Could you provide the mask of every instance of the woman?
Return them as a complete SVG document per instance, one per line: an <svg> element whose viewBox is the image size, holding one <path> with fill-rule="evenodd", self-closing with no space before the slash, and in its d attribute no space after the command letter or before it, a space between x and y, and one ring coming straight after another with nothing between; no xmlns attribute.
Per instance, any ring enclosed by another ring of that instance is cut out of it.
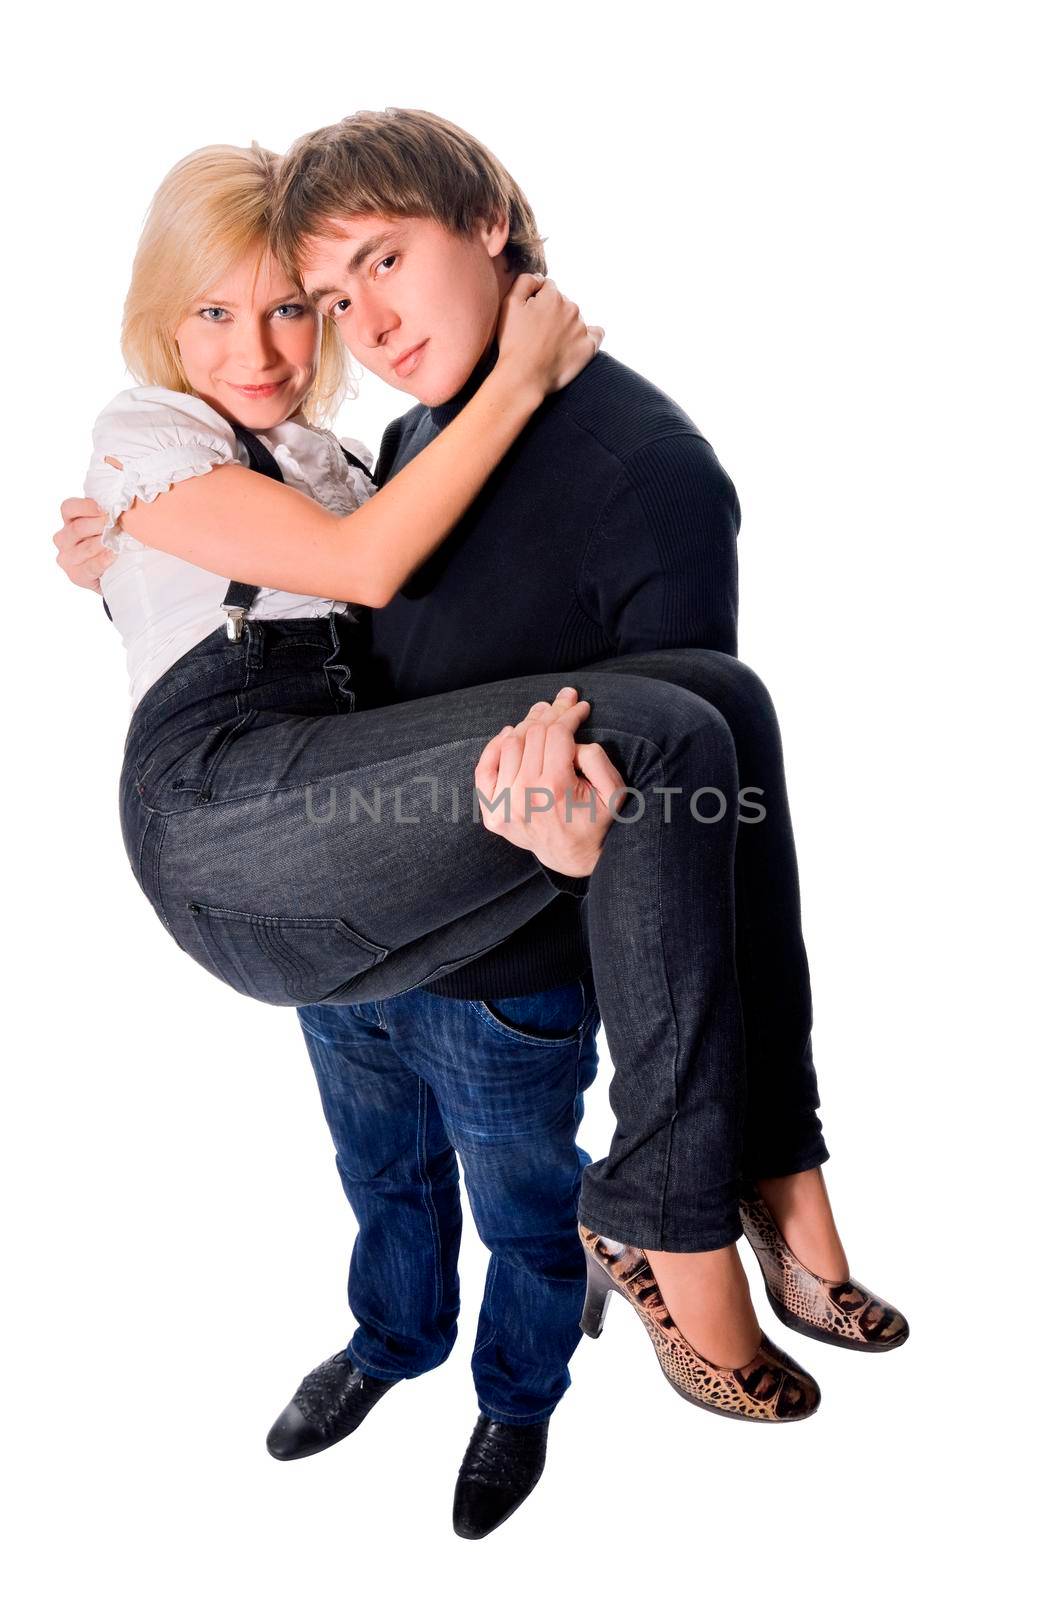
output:
<svg viewBox="0 0 1063 1600"><path fill-rule="evenodd" d="M224 230L190 231L205 175L184 163L161 190L137 258L124 341L132 369L167 386L131 391L101 415L88 487L136 549L128 584L142 600L162 573L171 622L126 631L136 696L121 784L124 839L138 880L178 945L241 992L281 1005L374 999L429 982L499 944L560 890L586 894L598 994L616 1069L613 1100L621 1119L609 1158L586 1169L580 1215L591 1275L584 1326L597 1333L608 1291L625 1293L645 1320L669 1381L702 1406L764 1421L809 1416L820 1399L814 1381L755 1328L733 1246L742 1131L741 1014L735 978L733 876L740 744L784 790L764 686L735 661L727 712L668 682L670 655L626 659L624 673L592 669L580 677L595 707L535 675L348 717L353 656L331 600L382 606L447 532L543 396L589 360L596 343L552 289L519 281L501 325L499 367L453 424L375 498L345 474L327 436L305 429L299 407L328 393L314 319L299 292L264 251L264 212L226 206ZM785 1321L851 1347L890 1348L907 1334L900 1314L849 1282L828 1283L792 1258L766 1207L751 1196L746 1211ZM623 788L622 776L593 735L607 737L644 809L615 828L606 804ZM497 804L542 792L580 809L499 820ZM670 803L712 786L724 804L712 827L696 808ZM169 562L197 571L199 588L175 607ZM283 472L333 505L333 515L268 477ZM550 315L557 345L531 358L532 332ZM707 1274L721 1291L719 1318L700 1321ZM254 472L255 460L257 434L271 444L273 465ZM210 610L225 598L232 614L223 632ZM260 582L280 590L251 615ZM108 586L122 626L121 573ZM464 805L474 764L479 812ZM669 1016L639 999L654 985ZM718 1169L702 1172L710 1132ZM239 381L252 367L269 381Z"/></svg>

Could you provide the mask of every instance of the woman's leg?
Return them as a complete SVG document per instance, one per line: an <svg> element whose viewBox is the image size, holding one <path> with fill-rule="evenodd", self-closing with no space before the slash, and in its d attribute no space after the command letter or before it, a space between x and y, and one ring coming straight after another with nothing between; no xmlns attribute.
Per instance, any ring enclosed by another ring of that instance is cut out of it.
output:
<svg viewBox="0 0 1063 1600"><path fill-rule="evenodd" d="M811 1047L812 1004L807 960L801 927L798 869L786 789L781 735L770 693L756 674L742 662L716 651L685 649L619 658L596 665L593 670L665 678L705 697L725 716L735 742L741 790L752 804L741 808L735 857L736 953L746 1044L747 1111L743 1153L743 1174L757 1185L794 1253L816 1273L840 1281L849 1277L848 1263L833 1217L821 1169L828 1156L816 1110L820 1104Z"/></svg>
<svg viewBox="0 0 1063 1600"><path fill-rule="evenodd" d="M787 796L780 731L770 695L759 677L741 661L715 651L688 649L625 657L594 665L593 671L652 677L675 683L705 698L723 715L734 738L742 803L735 850L736 954L745 1032L748 1104L743 1154L743 1170L750 1177L812 1169L829 1158L816 1111L819 1099L811 1045L812 1006L807 959L801 927L798 869Z"/></svg>
<svg viewBox="0 0 1063 1600"><path fill-rule="evenodd" d="M534 859L483 828L472 787L472 771L486 739L563 686L555 674L531 676L348 716L303 718L260 712L211 760L210 799L157 819L159 835L144 856L157 863L156 894L177 942L234 985L280 1003L363 1001L402 992L502 941L556 893ZM619 1121L609 1156L586 1169L581 1210L585 1225L631 1243L662 1250L701 1251L737 1240L744 1088L742 1022L735 971L733 881L738 779L734 743L724 717L702 697L667 682L587 671L575 680L593 708L579 738L602 743L634 789L607 835L585 906L599 998L615 1068L611 1099Z"/></svg>
<svg viewBox="0 0 1063 1600"><path fill-rule="evenodd" d="M593 669L663 677L705 697L723 714L734 737L741 785L760 789L761 819L753 825L740 820L735 859L737 955L747 1046L748 1106L743 1160L744 1174L758 1194L743 1210L746 1227L780 1316L788 1325L845 1348L897 1349L908 1338L908 1324L899 1309L850 1278L848 1261L835 1224L821 1165L828 1157L815 1112L819 1102L810 1045L812 1010L800 915L797 869L777 719L766 687L747 666L718 652L691 650L617 659ZM705 1256L648 1254L667 1306L692 1343L722 1364L737 1365L752 1344L756 1321L734 1247Z"/></svg>

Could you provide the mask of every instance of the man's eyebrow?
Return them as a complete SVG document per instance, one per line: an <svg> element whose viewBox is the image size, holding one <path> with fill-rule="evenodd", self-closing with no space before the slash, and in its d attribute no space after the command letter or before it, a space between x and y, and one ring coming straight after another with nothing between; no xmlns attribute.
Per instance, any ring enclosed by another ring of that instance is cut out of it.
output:
<svg viewBox="0 0 1063 1600"><path fill-rule="evenodd" d="M368 239L358 246L346 264L345 272L348 277L356 274L369 256L373 254L395 236L395 230L391 229ZM314 289L310 295L311 303L316 307L322 298L330 294L340 292L339 286L330 285Z"/></svg>

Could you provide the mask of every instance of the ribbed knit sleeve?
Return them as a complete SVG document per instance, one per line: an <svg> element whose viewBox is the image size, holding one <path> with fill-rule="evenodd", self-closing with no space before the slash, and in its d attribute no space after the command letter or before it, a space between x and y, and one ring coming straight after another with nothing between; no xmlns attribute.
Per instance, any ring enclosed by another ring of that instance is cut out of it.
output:
<svg viewBox="0 0 1063 1600"><path fill-rule="evenodd" d="M546 866L543 862L538 862L539 869L556 888L565 893L578 899L585 898L589 890L590 876L574 877L562 874Z"/></svg>
<svg viewBox="0 0 1063 1600"><path fill-rule="evenodd" d="M734 486L708 442L695 433L681 433L648 442L626 458L614 488L587 543L579 579L580 600L608 636L612 653L625 654L673 648L706 648L737 655L738 592L737 541L741 512Z"/></svg>

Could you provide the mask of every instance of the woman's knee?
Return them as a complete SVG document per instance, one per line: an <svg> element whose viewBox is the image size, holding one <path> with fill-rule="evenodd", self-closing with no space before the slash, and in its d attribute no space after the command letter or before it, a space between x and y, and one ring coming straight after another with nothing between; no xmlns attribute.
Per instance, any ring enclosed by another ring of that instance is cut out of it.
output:
<svg viewBox="0 0 1063 1600"><path fill-rule="evenodd" d="M775 714L771 695L762 678L746 663L733 656L713 650L690 649L666 653L672 664L673 680L713 701L725 716L740 713L767 715L774 719Z"/></svg>
<svg viewBox="0 0 1063 1600"><path fill-rule="evenodd" d="M672 764L681 753L697 756L700 762L713 768L725 779L736 764L735 746L729 722L723 711L694 687L662 679L623 674L610 675L576 674L575 685L591 706L590 716L580 730L580 741L602 743L630 783L633 777L622 763L643 754L650 763Z"/></svg>
<svg viewBox="0 0 1063 1600"><path fill-rule="evenodd" d="M635 656L614 658L610 662L597 664L594 671L603 670L622 676L643 676L671 682L717 703L720 711L736 713L744 707L751 712L759 710L775 715L770 693L763 681L748 664L726 653L708 649L687 647L657 651Z"/></svg>

